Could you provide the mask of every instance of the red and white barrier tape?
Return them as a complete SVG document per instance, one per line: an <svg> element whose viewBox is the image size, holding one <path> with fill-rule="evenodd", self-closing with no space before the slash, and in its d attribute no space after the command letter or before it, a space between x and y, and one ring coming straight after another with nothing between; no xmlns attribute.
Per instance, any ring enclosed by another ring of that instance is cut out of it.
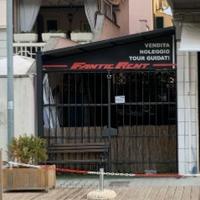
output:
<svg viewBox="0 0 200 200"><path fill-rule="evenodd" d="M40 168L42 167L38 165L34 165L21 163L10 161L7 163L11 166L20 166L30 168Z"/></svg>
<svg viewBox="0 0 200 200"><path fill-rule="evenodd" d="M130 177L144 177L167 178L174 177L172 178L177 178L193 176L200 176L200 174L189 174L185 175L175 174L159 174L149 173L143 174L125 173L118 173L108 172L104 172L104 175L109 176L113 176ZM81 174L96 175L100 175L100 172L84 170L75 169L61 168L56 168L56 172L68 173ZM18 166L34 168L45 168L45 165L42 166L38 165L34 165L21 163L9 161L8 164L11 166Z"/></svg>
<svg viewBox="0 0 200 200"><path fill-rule="evenodd" d="M171 177L180 178L184 176L177 174L152 174L154 173L150 174L139 174L123 173L118 173L108 172L104 172L104 175L109 176L113 176L130 177L153 177L158 178ZM59 172L66 173L83 174L96 175L100 175L100 172L91 171L83 170L72 169L60 168L56 168L56 171Z"/></svg>

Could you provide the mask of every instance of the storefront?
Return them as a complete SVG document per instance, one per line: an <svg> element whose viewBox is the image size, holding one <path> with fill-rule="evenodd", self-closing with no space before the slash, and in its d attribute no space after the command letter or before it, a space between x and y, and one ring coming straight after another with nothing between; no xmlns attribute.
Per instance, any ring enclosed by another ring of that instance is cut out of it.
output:
<svg viewBox="0 0 200 200"><path fill-rule="evenodd" d="M93 43L78 46L74 47L46 52L38 56L38 102L38 131L41 137L47 138L48 144L48 149L57 144L73 144L104 143L109 146L108 158L104 165L107 170L119 172L127 172L142 173L150 171L161 173L172 173L177 172L178 168L177 148L177 104L175 50L174 29L169 28L160 30ZM90 153L82 153L68 154L61 151L49 154L49 163L55 163L69 168L90 169L96 169L100 166L91 160L97 160L98 155L94 155Z"/></svg>

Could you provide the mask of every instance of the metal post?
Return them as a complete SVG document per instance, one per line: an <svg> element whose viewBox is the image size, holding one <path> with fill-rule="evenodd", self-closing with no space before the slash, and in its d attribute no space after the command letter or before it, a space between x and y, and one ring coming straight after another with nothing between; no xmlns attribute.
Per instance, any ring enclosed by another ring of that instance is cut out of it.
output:
<svg viewBox="0 0 200 200"><path fill-rule="evenodd" d="M2 151L0 148L0 200L4 199L3 198L3 177L2 164Z"/></svg>
<svg viewBox="0 0 200 200"><path fill-rule="evenodd" d="M42 137L44 136L43 123L43 77L42 66L41 51L38 51L37 54L37 119L38 117L37 122L37 132L38 136Z"/></svg>
<svg viewBox="0 0 200 200"><path fill-rule="evenodd" d="M7 116L7 129L8 137L7 135L8 140L8 144L10 144L14 136L14 99L13 80L13 1L11 0L7 0Z"/></svg>
<svg viewBox="0 0 200 200"><path fill-rule="evenodd" d="M108 134L109 140L109 148L111 151L111 82L112 76L109 70L108 73L107 77L108 83L108 127L109 133L108 131L109 136ZM110 156L112 155L109 155L109 159L108 164L109 164L108 168L110 169L111 165L111 158Z"/></svg>
<svg viewBox="0 0 200 200"><path fill-rule="evenodd" d="M104 168L100 168L100 172L99 181L99 190L102 191L104 190Z"/></svg>
<svg viewBox="0 0 200 200"><path fill-rule="evenodd" d="M109 70L107 77L108 81L108 127L110 130L111 126L111 81L112 75L111 75Z"/></svg>

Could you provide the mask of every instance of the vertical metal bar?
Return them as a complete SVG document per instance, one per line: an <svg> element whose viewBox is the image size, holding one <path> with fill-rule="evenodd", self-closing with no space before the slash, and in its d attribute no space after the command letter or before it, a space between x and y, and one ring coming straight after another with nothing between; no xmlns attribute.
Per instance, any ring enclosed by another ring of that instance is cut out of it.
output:
<svg viewBox="0 0 200 200"><path fill-rule="evenodd" d="M111 76L110 71L108 71L107 79L108 81L108 128L111 128L111 82L112 74Z"/></svg>
<svg viewBox="0 0 200 200"><path fill-rule="evenodd" d="M114 74L115 78L115 84L113 84L113 91L115 97L118 93L118 84L116 84L116 76L117 74L116 73ZM119 122L118 117L118 108L119 110L118 104L115 104L115 109L116 115L115 119L116 117L115 121L116 119L116 127L120 126L120 124L118 124L118 120Z"/></svg>
<svg viewBox="0 0 200 200"><path fill-rule="evenodd" d="M131 79L132 75L132 71L128 76L128 87L129 101L131 104L133 102L131 88L132 84ZM132 126L131 120L132 116L131 111L132 113L132 109L130 109L134 106L129 105L129 113L130 111L129 117L129 121L128 126L132 127L130 126ZM130 128L129 131L129 135L131 135L130 132Z"/></svg>
<svg viewBox="0 0 200 200"><path fill-rule="evenodd" d="M89 118L88 129L88 143L90 140L90 132L91 118L91 106L90 108L89 104L93 103L90 101L90 88L89 90L90 86L89 77L89 72L87 75L87 81L88 95L89 100L88 104L88 109L90 114Z"/></svg>
<svg viewBox="0 0 200 200"><path fill-rule="evenodd" d="M135 139L137 147L138 145L138 141L140 141L140 139L138 139L138 136L140 133L138 130L138 121L139 121L138 117L139 119L138 112L139 114L138 109L139 111L138 106L138 91L141 91L138 88L138 76L141 74L138 72L134 72L135 81L134 84L135 82L134 88L135 92L134 97L135 107L134 112L136 113L135 118L134 125L135 123L136 129L136 137ZM135 168L138 169L139 167L139 162L137 165L135 162ZM139 154L135 154L136 157L135 158L137 162L139 156L137 155ZM137 133L139 132L139 134Z"/></svg>
<svg viewBox="0 0 200 200"><path fill-rule="evenodd" d="M101 98L100 96L101 100L101 134L102 134L103 120L103 104L102 106L103 102L103 85L102 76L102 72L101 75Z"/></svg>
<svg viewBox="0 0 200 200"><path fill-rule="evenodd" d="M151 80L151 71L148 71L148 105L149 103L148 108L148 112L149 110L148 115L148 125L152 124L151 123L151 87L152 87L151 83L152 85Z"/></svg>
<svg viewBox="0 0 200 200"><path fill-rule="evenodd" d="M111 127L111 80L112 76L109 70L107 75L108 89L108 129L112 128ZM110 152L111 150L111 136L109 133L109 140ZM111 153L109 156L109 166L108 168L112 167L111 166Z"/></svg>
<svg viewBox="0 0 200 200"><path fill-rule="evenodd" d="M59 116L58 112L59 113L57 109L58 109L58 100L57 96L59 91L57 92L56 90L58 90L57 86L58 87L56 84L55 90L55 92L53 95L53 90L51 90L51 93L54 99L54 105L52 105L52 109L54 109L55 109L55 111L56 115L54 117L53 112L53 110L52 111L52 116L53 120L55 123L55 135L56 136L52 135L51 142L54 143L55 143L55 139L57 144L59 141L59 143L63 141L64 140L60 137L60 133L58 136L57 132L58 128L57 123L59 123L60 119ZM56 79L56 83L57 83L57 80L58 72L55 72L55 76L53 73L55 79ZM49 80L49 89L50 87L50 78ZM48 75L52 75L52 73L50 74ZM56 159L57 161L57 158Z"/></svg>
<svg viewBox="0 0 200 200"><path fill-rule="evenodd" d="M71 101L70 92L71 94L70 87L71 89L70 84L70 80L71 74L69 73L67 74L65 74L68 84L67 85L68 89L67 90L67 99L68 97L67 104L68 104L67 109L68 115L67 120L68 132L67 136L68 134L68 140L70 136L70 126L72 126L70 122L71 116ZM64 82L63 85L65 84Z"/></svg>
<svg viewBox="0 0 200 200"><path fill-rule="evenodd" d="M168 124L166 124L169 128L171 124L170 121L170 112L169 114L170 110L170 78L172 74L171 72L165 72L167 73L167 77L166 79L168 80L166 84L167 94L166 93L167 97L167 103L166 107L167 111L166 115L167 113L167 118L166 123ZM167 132L168 138L168 145L169 147L172 139L173 141L173 135L171 135L171 131L170 130L172 129L168 128ZM170 169L170 163L168 163L169 167ZM168 84L168 88L167 86Z"/></svg>
<svg viewBox="0 0 200 200"><path fill-rule="evenodd" d="M75 144L77 141L77 120L78 122L77 117L77 97L78 99L77 90L77 75L75 72L74 77L74 82L75 86L74 99L75 103L74 101L75 105L75 109L74 107L75 113L75 125L74 123L75 127Z"/></svg>
<svg viewBox="0 0 200 200"><path fill-rule="evenodd" d="M123 118L123 128L125 125L125 103L122 104L123 112L123 116L122 114ZM123 87L122 91L124 92L122 92L125 97L125 95L124 91L125 93L124 88L124 83L122 87ZM124 76L124 73L121 75ZM122 76L122 78L123 78L123 77ZM124 139L124 141L125 141L125 140Z"/></svg>
<svg viewBox="0 0 200 200"><path fill-rule="evenodd" d="M7 116L7 122L8 144L10 144L11 143L14 136L14 95L13 76L13 0L7 0Z"/></svg>
<svg viewBox="0 0 200 200"><path fill-rule="evenodd" d="M177 50L176 43L176 38L175 33L172 37L173 49L172 48L173 58L173 64L175 65L177 62L176 57L177 59L176 54L176 48ZM178 139L178 130L176 126L176 146L177 150L176 153L177 151L176 156L176 166L177 166L176 168L178 172L178 141L177 143ZM177 69L174 65L175 71L175 90L177 91ZM197 170L199 173L199 151L197 151ZM177 105L177 95L176 96L176 101L175 99L176 104L175 109L176 107L176 119L178 118ZM197 149L199 149L199 134L197 134L197 141L196 139L197 143L196 143L197 145ZM177 94L177 92L175 93ZM199 60L198 61L199 63Z"/></svg>
<svg viewBox="0 0 200 200"><path fill-rule="evenodd" d="M62 129L58 131L60 131L59 134L62 134L62 138L64 139L65 137L64 132L64 128L66 125L64 123L64 111L63 113L64 109L63 105L64 103L64 94L63 96L64 92L64 73L60 74L62 73L58 74L58 77L62 77L61 80L61 86L60 84L61 90L60 88L61 95L61 99L59 104L60 104L59 108L59 112L61 112L62 125L63 126L59 128ZM64 140L62 142L63 144Z"/></svg>
<svg viewBox="0 0 200 200"><path fill-rule="evenodd" d="M85 121L84 121L85 119L84 115L85 116L84 112L85 114L85 108L83 104L85 103L84 98L84 77L83 79L84 74L82 74L84 73L80 74L81 78L81 121L82 119L81 124L81 139L82 143L84 141L83 138L84 137L83 130L85 125Z"/></svg>
<svg viewBox="0 0 200 200"><path fill-rule="evenodd" d="M96 121L97 107L96 103L97 104L96 94L97 96L96 89L97 91L96 85L97 73L95 73L94 76L94 105L95 103L94 110L94 130L95 128L94 140L96 142L97 137L96 139L97 134L96 133L97 128L96 125L97 127Z"/></svg>
<svg viewBox="0 0 200 200"><path fill-rule="evenodd" d="M36 56L37 56L37 120L38 118L37 123L37 129L38 131L37 130L38 135L42 137L44 136L43 121L43 78L42 65L42 61L41 52L39 51Z"/></svg>
<svg viewBox="0 0 200 200"><path fill-rule="evenodd" d="M48 107L49 117L48 122L49 120L48 124L49 122L48 133L48 140L50 144L51 139L51 135L54 135L52 134L53 130L53 126L51 129L51 125L52 111L52 107L50 97L50 90L49 77L49 73L45 73L44 77L45 76L47 76L48 86Z"/></svg>
<svg viewBox="0 0 200 200"><path fill-rule="evenodd" d="M164 98L165 98L163 88L164 90L164 84L162 80L164 80L163 74L165 73L161 72L161 89L160 93L161 97L161 123L163 126L164 122L164 117L163 119L164 111L163 113L164 109L164 102L163 104Z"/></svg>
<svg viewBox="0 0 200 200"><path fill-rule="evenodd" d="M154 83L155 97L154 96L155 102L155 106L154 104L155 108L155 126L159 125L158 124L158 102L157 104L158 100L158 88L157 83L159 75L156 71L154 74Z"/></svg>
<svg viewBox="0 0 200 200"><path fill-rule="evenodd" d="M158 91L157 93L158 88L157 83L158 77L158 73L155 71L153 75L152 74L154 82L153 84L154 86L154 100L155 104L153 106L155 116L154 117L154 123L152 120L152 122L155 127L157 126L158 110L157 106L158 102L157 104L158 100L158 93L157 95ZM156 143L160 140L158 138L160 137L160 133L156 131L154 131L155 143L156 146L158 144ZM156 165L159 165L157 161Z"/></svg>
<svg viewBox="0 0 200 200"><path fill-rule="evenodd" d="M151 71L146 72L148 73L148 119L147 126L150 126L151 120L151 103L150 105L151 99L151 86L152 86L150 75L151 77ZM151 146L149 141L147 143L148 153L149 151L148 160L150 168L151 169L153 164L155 164L151 162ZM152 134L152 131L149 130L148 136L154 136ZM148 139L151 140L153 140L153 138L151 137Z"/></svg>
<svg viewBox="0 0 200 200"><path fill-rule="evenodd" d="M143 138L142 143L143 148L142 149L142 163L144 170L145 168L145 158L144 160L145 156L145 152L144 148L145 146L145 142L144 140L146 136L144 132L144 94L145 80L144 81L145 77L145 73L147 72L142 72L141 74L142 78L141 76L142 82L142 100L141 98L142 102L141 104L142 110L142 117L141 122L142 130L142 134Z"/></svg>
<svg viewBox="0 0 200 200"><path fill-rule="evenodd" d="M125 104L127 103L123 103L122 106L123 110L122 108L123 112L123 115L122 113L123 119L123 127L125 127L125 117L126 119L125 113L125 109L126 105ZM126 144L126 139L127 135L125 132L123 135L124 139L123 137L123 145L125 148ZM125 96L124 85L125 84L122 84L122 93L124 94L121 94ZM124 165L123 169L125 172L126 168L127 160L126 162L125 160L123 167ZM125 73L122 73L122 79L125 78L123 76L125 76Z"/></svg>

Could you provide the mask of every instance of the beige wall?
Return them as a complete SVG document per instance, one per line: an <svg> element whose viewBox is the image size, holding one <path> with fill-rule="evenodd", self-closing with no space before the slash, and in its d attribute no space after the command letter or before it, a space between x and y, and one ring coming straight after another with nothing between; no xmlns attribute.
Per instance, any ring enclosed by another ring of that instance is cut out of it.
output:
<svg viewBox="0 0 200 200"><path fill-rule="evenodd" d="M146 25L148 25L150 31L151 30L153 29L153 4L151 0L129 0L129 32L130 34L147 31L147 29Z"/></svg>
<svg viewBox="0 0 200 200"><path fill-rule="evenodd" d="M156 12L155 15L155 17L163 17L164 21L164 27L169 27L173 26L172 17L172 16L166 14L161 12Z"/></svg>
<svg viewBox="0 0 200 200"><path fill-rule="evenodd" d="M0 0L0 28L5 28L6 26L6 0Z"/></svg>
<svg viewBox="0 0 200 200"><path fill-rule="evenodd" d="M173 24L172 19L173 19L171 15L166 14L163 9L164 9L162 5L161 0L153 0L153 2L154 8L153 6L154 13L154 17L163 17L164 23L164 27L168 27L173 26ZM169 6L166 0L164 1L164 5L165 7Z"/></svg>

